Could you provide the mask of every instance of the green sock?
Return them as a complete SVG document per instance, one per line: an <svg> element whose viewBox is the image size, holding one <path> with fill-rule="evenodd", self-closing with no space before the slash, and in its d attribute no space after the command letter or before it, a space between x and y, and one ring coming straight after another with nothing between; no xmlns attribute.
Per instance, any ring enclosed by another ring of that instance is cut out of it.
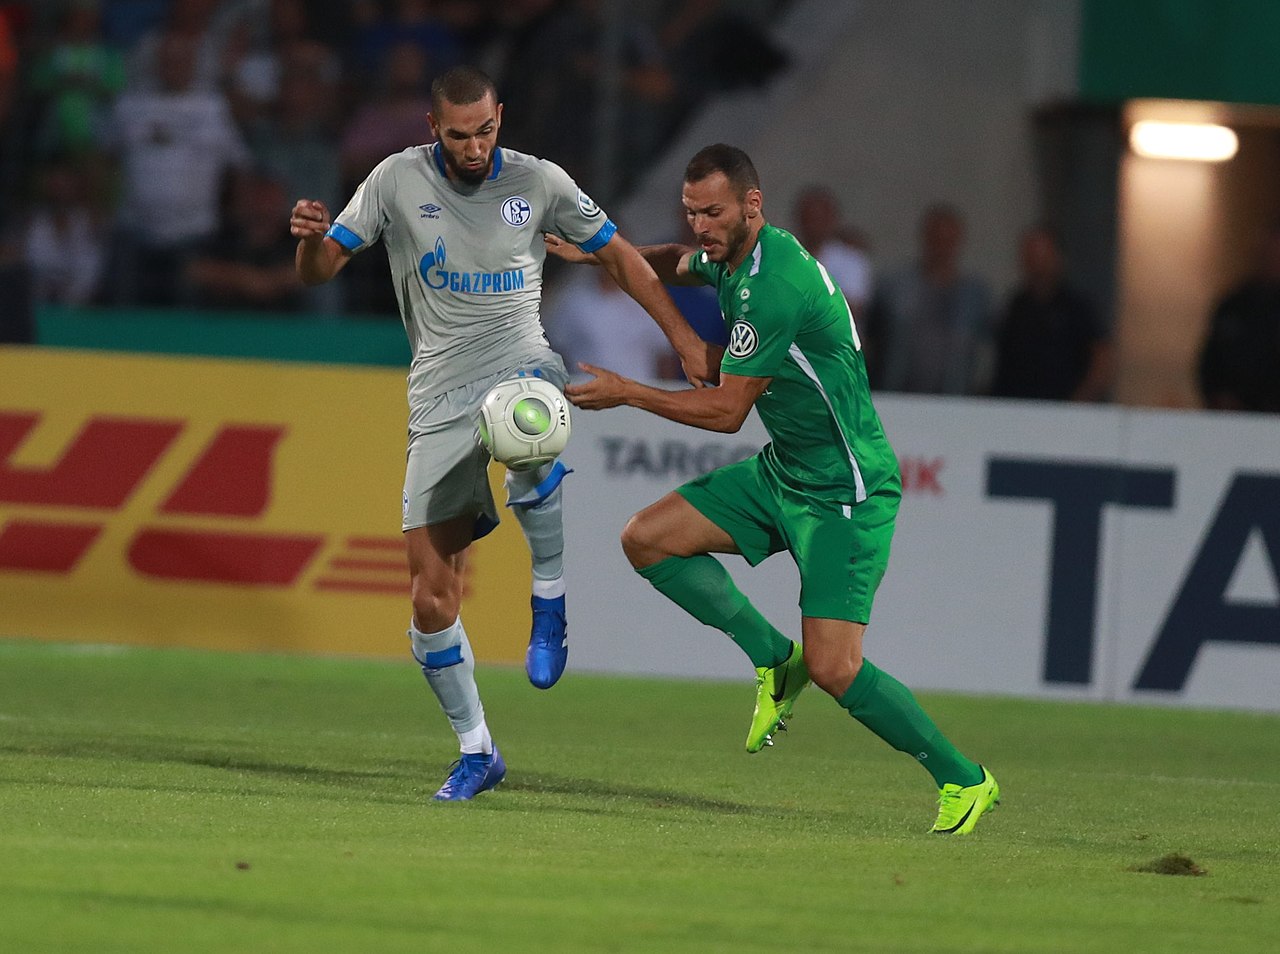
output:
<svg viewBox="0 0 1280 954"><path fill-rule="evenodd" d="M671 557L637 571L661 593L702 623L726 632L748 656L756 668L771 668L784 662L791 653L792 641L773 627L751 604L745 595L740 592L721 563L709 555L704 554L691 557Z"/></svg>
<svg viewBox="0 0 1280 954"><path fill-rule="evenodd" d="M851 715L892 747L917 759L934 778L939 788L948 782L967 786L976 784L984 778L981 769L977 764L964 757L942 733L921 707L909 689L895 678L864 659L861 667L851 686L838 701Z"/></svg>

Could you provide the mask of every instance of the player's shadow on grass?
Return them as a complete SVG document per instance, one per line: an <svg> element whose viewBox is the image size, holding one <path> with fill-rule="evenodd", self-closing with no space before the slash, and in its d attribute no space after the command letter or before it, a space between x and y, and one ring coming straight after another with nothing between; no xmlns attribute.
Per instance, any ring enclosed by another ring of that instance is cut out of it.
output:
<svg viewBox="0 0 1280 954"><path fill-rule="evenodd" d="M499 791L510 793L522 793L569 796L580 799L607 800L623 800L633 803L643 803L652 808L663 809L685 809L729 815L767 815L775 818L780 812L776 805L762 806L709 797L692 793L651 787L622 784L601 779L575 778L537 773L521 773L517 776L509 776ZM575 804L570 810L598 814L607 814L611 811L605 806L593 807ZM504 807L500 798L491 802L490 808Z"/></svg>
<svg viewBox="0 0 1280 954"><path fill-rule="evenodd" d="M419 800L408 788L422 780L421 765L415 760L391 762L383 761L370 768L341 768L257 758L249 753L216 750L207 746L184 748L181 740L139 742L132 744L116 740L96 739L62 744L34 743L24 745L0 744L0 753L6 754L93 760L140 765L182 765L213 769L224 773L280 782L299 782L359 792L372 801L409 802ZM175 781L170 784L155 778L141 780L112 773L108 776L93 775L77 781L65 779L59 784L95 788L190 791L195 787L190 780ZM210 785L207 790L222 790L226 786Z"/></svg>
<svg viewBox="0 0 1280 954"><path fill-rule="evenodd" d="M213 748L207 742L186 744L179 738L130 741L99 739L57 743L0 744L0 753L152 765L182 765L212 769L227 774L209 777L207 785L193 784L193 780L137 779L121 773L92 774L77 781L66 779L60 784L142 791L170 790L188 792L194 789L243 792L252 778L267 786L270 782L303 783L317 788L317 797L347 801L353 793L369 801L400 804L422 802L423 765L419 759L381 760L367 768L343 768L259 758L255 752ZM574 777L523 771L510 774L500 790L506 794L561 796L578 801L562 806L564 810L592 814L613 814L621 808L610 808L609 802L626 802L629 811L640 805L657 810L674 809L729 815L767 815L774 818L788 810L777 805L756 805L664 788L624 784L603 779ZM491 809L527 811L528 803L521 799L485 799ZM338 790L323 795L323 788Z"/></svg>

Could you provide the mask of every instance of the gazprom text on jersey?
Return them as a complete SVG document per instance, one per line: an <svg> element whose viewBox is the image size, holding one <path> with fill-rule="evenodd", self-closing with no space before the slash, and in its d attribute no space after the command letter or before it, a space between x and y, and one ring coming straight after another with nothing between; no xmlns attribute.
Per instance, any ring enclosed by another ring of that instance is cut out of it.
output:
<svg viewBox="0 0 1280 954"><path fill-rule="evenodd" d="M483 294L494 294L521 290L526 286L523 268L493 272L469 271L456 271L434 266L444 258L442 243L438 243L436 251L425 253L419 263L419 272L425 284L433 290L447 290L458 293Z"/></svg>
<svg viewBox="0 0 1280 954"><path fill-rule="evenodd" d="M498 272L462 272L439 269L428 270L424 269L422 273L425 282L431 289L474 294L493 294L523 289L525 285L523 270L513 270Z"/></svg>

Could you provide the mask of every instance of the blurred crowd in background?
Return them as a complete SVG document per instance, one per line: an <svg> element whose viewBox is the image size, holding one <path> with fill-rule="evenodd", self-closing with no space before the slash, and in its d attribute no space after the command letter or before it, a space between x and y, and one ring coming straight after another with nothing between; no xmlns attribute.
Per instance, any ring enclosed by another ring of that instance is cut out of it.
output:
<svg viewBox="0 0 1280 954"><path fill-rule="evenodd" d="M480 65L496 78L505 106L502 145L551 157L585 183L594 128L604 4L594 0L49 0L0 3L0 237L7 259L26 262L37 303L189 306L367 314L396 312L381 252L358 257L342 282L311 292L291 279L287 210L298 197L320 198L336 214L365 175L385 156L429 140L429 83L441 71L463 62ZM622 8L619 185L623 190L702 98L719 89L763 82L784 60L760 26L780 4L769 0L639 0Z"/></svg>
<svg viewBox="0 0 1280 954"><path fill-rule="evenodd" d="M287 211L299 197L321 199L336 215L359 182L383 157L431 138L426 119L431 79L455 63L474 63L494 75L505 107L501 145L552 158L592 191L590 160L600 94L602 0L0 0L0 285L9 301L21 291L35 304L223 309L394 318L397 306L381 247L356 257L337 282L305 289L295 277ZM864 339L873 386L894 391L1100 401L1109 396L1115 365L1107 303L1074 286L1052 228L1030 224L1020 242L1020 285L998 290L964 267L964 211L941 201L920 210L918 252L910 262L878 262L872 241L845 220L838 196L818 182L802 189L788 221L845 293ZM787 67L787 56L770 38L769 27L786 0L636 0L621 5L619 160L613 206L701 103L721 91L763 86ZM1280 412L1280 235L1275 232L1262 255L1258 274L1217 308L1199 366L1205 405ZM579 359L648 379L679 378L679 366L656 327L598 270L553 274L544 317L550 339L573 366ZM711 291L679 289L678 304L704 337L723 340L724 328ZM673 209L672 241L690 237Z"/></svg>

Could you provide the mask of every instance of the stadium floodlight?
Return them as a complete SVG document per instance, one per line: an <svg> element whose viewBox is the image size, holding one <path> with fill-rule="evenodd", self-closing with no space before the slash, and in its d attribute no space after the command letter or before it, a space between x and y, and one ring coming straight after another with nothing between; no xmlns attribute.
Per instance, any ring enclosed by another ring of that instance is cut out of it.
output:
<svg viewBox="0 0 1280 954"><path fill-rule="evenodd" d="M1130 131L1130 146L1136 154L1144 157L1189 160L1207 162L1222 162L1231 159L1238 151L1238 137L1232 129L1218 124L1143 120L1134 124Z"/></svg>

